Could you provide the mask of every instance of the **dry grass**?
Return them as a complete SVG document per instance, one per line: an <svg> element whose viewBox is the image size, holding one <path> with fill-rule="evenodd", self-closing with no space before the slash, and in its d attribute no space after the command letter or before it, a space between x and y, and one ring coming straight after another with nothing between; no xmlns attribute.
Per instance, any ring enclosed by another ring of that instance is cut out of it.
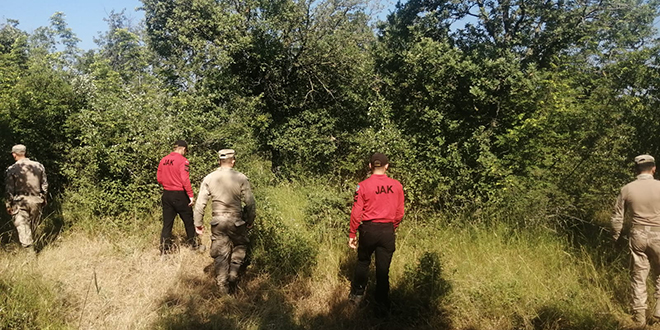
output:
<svg viewBox="0 0 660 330"><path fill-rule="evenodd" d="M203 263L207 258L184 249L170 260L162 262L155 244L145 248L139 241L128 239L117 240L102 236L91 238L81 234L73 234L63 239L55 246L50 246L41 252L35 263L35 270L46 280L54 283L70 296L75 307L67 316L68 324L80 329L146 329L159 318L159 300L174 286L180 285L180 278L183 274L194 273L199 267L191 267Z"/></svg>
<svg viewBox="0 0 660 330"><path fill-rule="evenodd" d="M25 260L21 253L6 253L0 257L0 274L19 271L50 284L66 302L64 321L70 328L85 329L431 329L440 327L462 329L508 329L583 328L591 323L581 320L560 320L571 315L561 310L560 302L566 302L568 312L573 308L570 299L589 312L595 309L612 313L607 322L623 318L619 307L609 299L607 292L593 292L594 286L578 290L584 283L571 255L556 252L561 246L544 243L533 246L515 240L510 242L486 237L484 232L468 234L451 231L439 231L433 234L435 244L422 236L402 233L392 269L393 298L404 314L395 315L386 322L372 316L369 309L355 309L346 299L355 255L346 249L344 240L327 239L311 276L274 279L254 267L249 268L235 296L221 296L216 293L211 275L205 270L212 260L206 253L202 254L184 248L167 260L161 260L157 248L157 228L152 226L153 239L101 235L94 237L78 232L69 233L43 250L35 260ZM442 252L443 275L452 286L452 292L437 306L421 306L417 296L424 292L408 292L404 284L414 282L415 271L410 267L431 248ZM544 326L543 321L555 321L554 326ZM554 315L541 315L554 312L561 314L556 319ZM593 315L594 323L604 316Z"/></svg>

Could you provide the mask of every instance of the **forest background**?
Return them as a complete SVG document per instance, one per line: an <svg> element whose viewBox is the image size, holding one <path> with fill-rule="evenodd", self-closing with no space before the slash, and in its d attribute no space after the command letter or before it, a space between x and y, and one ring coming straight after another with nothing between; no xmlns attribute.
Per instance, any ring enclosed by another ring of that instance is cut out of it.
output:
<svg viewBox="0 0 660 330"><path fill-rule="evenodd" d="M63 13L54 13L50 25L27 33L11 18L0 25L0 150L8 151L0 160L3 169L13 162L8 152L13 144L27 144L29 156L45 164L52 187L39 242L45 255L87 239L91 246L134 244L135 251L150 251L157 246L160 188L154 178L159 159L169 152L175 139L188 140L193 188L217 165L217 149L234 148L238 153L238 169L248 175L255 189L259 208L249 284L262 283L273 299L260 300L249 293L234 303L201 294L190 287L176 289L188 299L159 300L177 313L158 308L145 325L129 318L125 327L196 328L359 328L618 328L627 326L626 248L611 242L607 221L619 187L633 179L632 158L645 152L660 158L659 46L654 23L660 9L658 1L606 0L549 1L529 0L414 0L398 4L385 21L375 21L373 14L378 3L361 0L142 0L145 21L133 25L123 11L107 15L108 31L98 34L96 49L81 51ZM392 271L395 305L405 312L384 323L344 303L353 255L345 245L352 194L357 183L368 175L367 158L375 151L391 157L390 175L404 184L407 210ZM90 328L109 327L106 317L83 322L89 294L69 293L58 271L16 265L21 256L8 245L13 229L9 217L3 214L1 228L6 265L0 278L1 327L37 326ZM270 315L285 301L284 317ZM249 304L250 312L231 304ZM202 287L212 281L201 276ZM188 268L178 267L180 277Z"/></svg>

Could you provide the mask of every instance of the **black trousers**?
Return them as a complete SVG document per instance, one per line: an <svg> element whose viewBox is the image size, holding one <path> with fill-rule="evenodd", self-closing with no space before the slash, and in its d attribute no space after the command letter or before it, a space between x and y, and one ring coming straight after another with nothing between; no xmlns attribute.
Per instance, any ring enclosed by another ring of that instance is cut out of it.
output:
<svg viewBox="0 0 660 330"><path fill-rule="evenodd" d="M183 221L187 237L186 243L192 246L196 246L196 236L193 219L193 214L192 207L188 206L190 200L185 191L169 191L165 190L162 195L163 225L160 242L160 249L162 253L166 253L170 251L172 243L171 236L173 226L177 213Z"/></svg>
<svg viewBox="0 0 660 330"><path fill-rule="evenodd" d="M389 270L392 257L395 250L395 237L393 223L381 223L363 222L358 229L359 233L358 260L355 271L354 279L352 283L352 293L359 295L364 294L368 280L368 273L372 255L375 251L376 277L376 287L375 298L377 303L389 304Z"/></svg>

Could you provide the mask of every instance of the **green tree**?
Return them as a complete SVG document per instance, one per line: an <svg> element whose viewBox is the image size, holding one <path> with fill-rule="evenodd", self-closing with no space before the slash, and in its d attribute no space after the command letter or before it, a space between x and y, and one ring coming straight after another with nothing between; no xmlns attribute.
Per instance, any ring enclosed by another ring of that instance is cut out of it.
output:
<svg viewBox="0 0 660 330"><path fill-rule="evenodd" d="M59 170L66 161L65 156L68 140L65 127L67 117L78 109L78 102L69 83L71 72L62 69L69 68L74 55L77 38L67 27L62 13L56 13L51 19L51 27L41 27L32 36L18 30L18 21L10 21L2 27L0 34L2 49L0 53L2 86L0 90L0 125L7 127L3 131L3 147L8 150L9 145L20 143L27 145L29 155L43 163L47 168L53 192L57 193L63 186L64 180ZM60 43L66 46L64 51L56 51L54 47ZM2 165L7 166L12 160L7 157L2 160Z"/></svg>
<svg viewBox="0 0 660 330"><path fill-rule="evenodd" d="M520 196L532 190L540 192L539 197L550 201L547 212L559 212L556 206L567 205L574 210L603 203L616 181L626 176L623 159L627 157L630 139L620 139L623 134L635 134L635 125L626 120L631 103L622 102L633 86L610 73L631 70L647 71L651 65L644 67L629 60L637 52L652 49L653 21L658 11L658 3L617 1L601 2L468 1L456 2L434 1L411 1L400 5L382 26L376 58L377 71L382 77L382 90L392 108L392 119L411 140L414 157L410 161L415 174L410 177L413 196L432 196L429 200L446 206L498 200L513 191ZM604 167L608 174L602 175Z"/></svg>
<svg viewBox="0 0 660 330"><path fill-rule="evenodd" d="M228 106L234 98L245 99L259 108L249 112L252 117L243 119L249 122L262 150L267 151L273 162L273 168L289 174L326 167L345 148L349 146L349 135L364 127L369 93L373 81L369 50L375 39L369 27L364 3L352 1L252 1L237 3L228 1L182 0L178 1L144 1L144 7L150 43L162 63L159 70L178 91L184 91L208 98L210 104L206 112L233 112ZM171 22L189 22L175 25Z"/></svg>

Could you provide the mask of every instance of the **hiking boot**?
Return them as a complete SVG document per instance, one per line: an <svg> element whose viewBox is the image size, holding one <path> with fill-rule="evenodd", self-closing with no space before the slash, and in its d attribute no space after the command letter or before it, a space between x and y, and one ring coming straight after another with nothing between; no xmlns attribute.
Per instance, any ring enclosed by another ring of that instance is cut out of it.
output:
<svg viewBox="0 0 660 330"><path fill-rule="evenodd" d="M202 253L206 251L206 246L202 244L194 244L189 246L192 251L196 251L197 252Z"/></svg>
<svg viewBox="0 0 660 330"><path fill-rule="evenodd" d="M221 296L225 296L230 294L230 288L228 286L224 285L222 286L218 286L218 291L217 291Z"/></svg>
<svg viewBox="0 0 660 330"><path fill-rule="evenodd" d="M238 286L237 281L229 281L227 285L229 295L233 295L237 293L238 289Z"/></svg>
<svg viewBox="0 0 660 330"><path fill-rule="evenodd" d="M226 280L220 281L216 278L216 282L217 292L221 295L228 295L229 293L229 284Z"/></svg>
<svg viewBox="0 0 660 330"><path fill-rule="evenodd" d="M660 319L660 301L659 299L656 303L654 312L653 317L659 319Z"/></svg>
<svg viewBox="0 0 660 330"><path fill-rule="evenodd" d="M633 321L635 325L641 327L646 325L646 311L644 310L635 310L633 316Z"/></svg>

